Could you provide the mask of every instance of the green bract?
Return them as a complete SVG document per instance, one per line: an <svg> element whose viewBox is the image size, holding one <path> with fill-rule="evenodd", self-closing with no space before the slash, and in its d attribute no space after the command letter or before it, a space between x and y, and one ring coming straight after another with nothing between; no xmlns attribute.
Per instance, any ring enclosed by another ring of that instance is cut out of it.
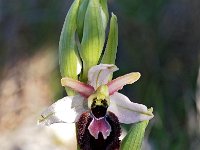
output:
<svg viewBox="0 0 200 150"><path fill-rule="evenodd" d="M117 51L118 41L118 31L117 18L113 13L111 18L110 25L110 30L107 43L103 57L101 63L108 64L115 64L116 55Z"/></svg>
<svg viewBox="0 0 200 150"><path fill-rule="evenodd" d="M66 17L62 30L59 43L59 60L61 76L64 77L70 77L76 79L78 78L79 71L78 70L80 63L79 57L77 51L77 45L75 41L75 35L77 27L76 21L78 9L79 7L79 1L81 0L75 0L70 9ZM73 95L74 93L72 90L68 89L66 89L68 95Z"/></svg>

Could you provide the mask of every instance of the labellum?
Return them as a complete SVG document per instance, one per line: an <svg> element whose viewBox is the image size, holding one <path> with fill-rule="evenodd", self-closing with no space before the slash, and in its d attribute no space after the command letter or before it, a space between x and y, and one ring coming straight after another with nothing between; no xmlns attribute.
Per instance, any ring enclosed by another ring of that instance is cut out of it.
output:
<svg viewBox="0 0 200 150"><path fill-rule="evenodd" d="M121 130L119 121L117 117L114 113L107 111L108 105L106 100L101 100L100 104L97 104L98 99L96 99L92 101L91 110L84 113L80 116L80 118L77 123L77 135L78 143L80 147L81 150L118 150L120 145L120 142L119 137L121 133Z"/></svg>

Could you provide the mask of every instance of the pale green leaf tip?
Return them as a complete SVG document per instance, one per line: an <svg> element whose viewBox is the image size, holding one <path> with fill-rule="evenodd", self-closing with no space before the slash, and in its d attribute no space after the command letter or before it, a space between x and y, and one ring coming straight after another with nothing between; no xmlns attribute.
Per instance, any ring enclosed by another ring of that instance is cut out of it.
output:
<svg viewBox="0 0 200 150"><path fill-rule="evenodd" d="M153 107L152 107L147 110L152 113L153 113Z"/></svg>
<svg viewBox="0 0 200 150"><path fill-rule="evenodd" d="M153 113L153 107L152 107L148 109L148 115L153 116L154 116Z"/></svg>
<svg viewBox="0 0 200 150"><path fill-rule="evenodd" d="M112 17L117 20L117 17L112 11L111 16Z"/></svg>

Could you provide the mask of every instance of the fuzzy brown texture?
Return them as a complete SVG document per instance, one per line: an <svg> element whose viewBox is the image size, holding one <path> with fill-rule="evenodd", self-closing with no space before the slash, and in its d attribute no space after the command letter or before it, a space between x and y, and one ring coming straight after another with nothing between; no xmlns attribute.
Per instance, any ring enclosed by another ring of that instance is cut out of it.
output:
<svg viewBox="0 0 200 150"><path fill-rule="evenodd" d="M88 128L89 125L92 120L92 118L90 113L89 111L84 113L80 116L79 122L78 120L77 125L77 135L78 143L80 147L81 150L119 150L120 142L119 138L121 134L121 130L120 125L118 119L115 115L114 113L110 112L107 113L106 118L111 127L111 132L109 136L108 136L106 140L104 140L103 135L100 133L98 137L98 139L96 139L91 135L90 134Z"/></svg>

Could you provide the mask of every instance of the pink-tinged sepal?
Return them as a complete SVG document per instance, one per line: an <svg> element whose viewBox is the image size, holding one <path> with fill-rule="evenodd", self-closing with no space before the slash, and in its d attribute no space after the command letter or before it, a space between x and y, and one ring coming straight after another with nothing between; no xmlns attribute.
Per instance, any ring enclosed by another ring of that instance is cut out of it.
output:
<svg viewBox="0 0 200 150"><path fill-rule="evenodd" d="M107 122L106 117L98 118L93 117L92 121L91 122L88 127L88 129L91 135L96 139L98 139L98 136L101 131L102 134L104 139L105 139L109 136L111 131L111 127L109 123Z"/></svg>
<svg viewBox="0 0 200 150"><path fill-rule="evenodd" d="M77 80L75 80L71 78L65 77L66 78L62 78L61 81L62 86L68 87L72 89L77 92L83 96L87 98L88 97L94 92L94 88L90 85L84 83Z"/></svg>
<svg viewBox="0 0 200 150"><path fill-rule="evenodd" d="M118 91L119 90L121 90L122 89L124 85L129 84L131 84L137 81L140 77L141 76L139 72L132 72L134 73L130 73L123 76L117 78L113 80L107 84L108 86L109 91L109 95L111 95Z"/></svg>

